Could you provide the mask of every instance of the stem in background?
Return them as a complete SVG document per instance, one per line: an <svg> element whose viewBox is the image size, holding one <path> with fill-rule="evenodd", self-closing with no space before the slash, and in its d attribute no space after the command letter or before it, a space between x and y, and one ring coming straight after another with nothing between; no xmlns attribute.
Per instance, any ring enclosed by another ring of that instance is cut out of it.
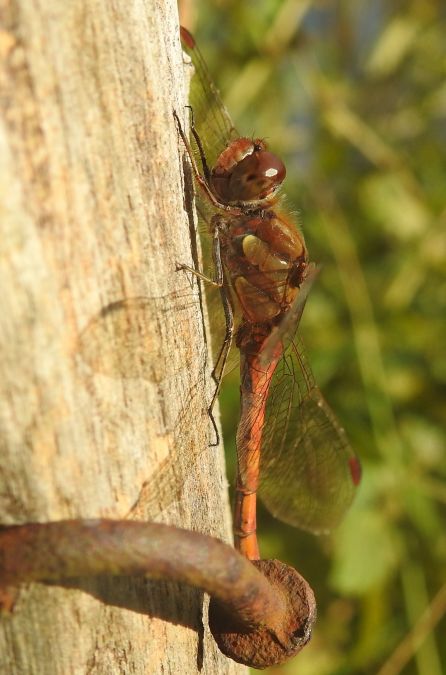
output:
<svg viewBox="0 0 446 675"><path fill-rule="evenodd" d="M401 641L389 658L380 669L377 675L399 675L414 655L428 635L433 631L436 626L445 615L446 611L446 584L443 584L438 591L430 604L421 615L417 622Z"/></svg>
<svg viewBox="0 0 446 675"><path fill-rule="evenodd" d="M96 520L69 520L57 522L4 527L0 529L0 591L26 581L60 581L72 577L102 575L145 575L152 578L183 582L203 590L211 595L210 622L212 632L221 650L236 661L257 667L265 667L279 663L294 655L308 642L315 617L315 605L313 593L303 578L294 570L277 561L262 561L255 565L262 569L263 574L231 547L220 541L204 535L165 525L128 521Z"/></svg>

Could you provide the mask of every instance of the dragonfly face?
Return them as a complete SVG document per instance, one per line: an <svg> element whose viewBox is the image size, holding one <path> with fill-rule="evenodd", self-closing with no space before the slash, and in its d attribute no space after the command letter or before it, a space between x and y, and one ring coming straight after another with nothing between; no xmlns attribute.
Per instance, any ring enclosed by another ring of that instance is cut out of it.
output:
<svg viewBox="0 0 446 675"><path fill-rule="evenodd" d="M260 139L253 140L242 137L232 142L220 155L215 166L212 171L210 180L212 188L216 195L223 203L244 205L251 208L268 207L272 202L286 175L286 170L282 161L276 155L266 150L266 144Z"/></svg>

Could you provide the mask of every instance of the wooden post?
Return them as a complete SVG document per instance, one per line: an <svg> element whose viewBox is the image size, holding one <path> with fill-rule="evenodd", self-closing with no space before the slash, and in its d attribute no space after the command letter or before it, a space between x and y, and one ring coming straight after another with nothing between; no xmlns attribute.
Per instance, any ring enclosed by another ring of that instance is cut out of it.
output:
<svg viewBox="0 0 446 675"><path fill-rule="evenodd" d="M88 0L29 2L0 0L0 309L0 522L4 524L100 517L154 520L229 539L229 513L221 452L209 447L212 434L207 413L209 360L197 283L176 269L176 261L194 264L183 187L183 152L172 114L174 108L182 118L186 99L175 3ZM185 587L128 578L75 579L64 588L35 583L21 588L14 612L0 618L0 672L16 675L67 673L240 673L245 671L221 655L203 624L203 595Z"/></svg>

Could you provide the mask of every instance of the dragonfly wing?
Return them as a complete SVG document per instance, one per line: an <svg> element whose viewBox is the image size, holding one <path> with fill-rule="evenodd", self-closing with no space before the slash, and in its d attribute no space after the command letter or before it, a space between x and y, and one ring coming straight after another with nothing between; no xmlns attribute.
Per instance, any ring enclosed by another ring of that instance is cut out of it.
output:
<svg viewBox="0 0 446 675"><path fill-rule="evenodd" d="M261 366L267 366L270 362L278 342L281 342L285 350L292 340L296 333L310 291L316 278L319 273L319 269L314 263L310 263L307 268L305 278L293 303L283 318L279 325L275 326L266 340L262 348L260 359Z"/></svg>
<svg viewBox="0 0 446 675"><path fill-rule="evenodd" d="M208 317L211 328L211 333L210 337L212 349L213 365L216 366L217 373L221 373L217 359L224 342L226 330L226 322L219 289L209 284L203 283L205 295ZM222 376L226 375L239 365L240 357L239 352L235 344L235 340L233 340L224 369ZM236 315L234 321L238 320Z"/></svg>
<svg viewBox="0 0 446 675"><path fill-rule="evenodd" d="M350 447L344 430L339 426L334 415L322 396L304 359L300 344L293 340L276 368L266 406L265 421L262 434L259 495L267 508L274 516L287 523L317 533L327 532L337 526L354 498L356 485L359 481L359 462Z"/></svg>
<svg viewBox="0 0 446 675"><path fill-rule="evenodd" d="M181 32L182 45L185 52L190 56L194 69L190 89L190 102L193 112L193 120L205 153L207 162L210 167L214 166L216 159L225 148L230 141L239 137L229 114L220 97L218 90L214 84L204 60L191 34L182 27Z"/></svg>
<svg viewBox="0 0 446 675"><path fill-rule="evenodd" d="M181 27L181 37L183 49L190 57L195 70L191 80L190 97L194 125L202 146L208 166L212 167L221 153L230 142L239 137L228 112L222 101L199 49L193 37L185 28ZM215 271L212 261L212 240L210 233L212 229L211 222L215 209L200 189L195 194L202 257L204 264L204 275L215 278ZM209 284L204 285L209 318L212 326L211 339L214 358L219 354L224 340L226 324L219 290ZM231 349L223 374L233 369L239 363L239 356L234 344ZM193 136L190 137L191 145L200 168L201 160L199 149Z"/></svg>

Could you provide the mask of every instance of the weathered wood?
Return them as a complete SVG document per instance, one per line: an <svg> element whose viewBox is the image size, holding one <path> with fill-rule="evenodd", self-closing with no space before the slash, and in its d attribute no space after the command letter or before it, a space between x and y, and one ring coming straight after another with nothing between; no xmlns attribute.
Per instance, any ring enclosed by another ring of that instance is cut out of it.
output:
<svg viewBox="0 0 446 675"><path fill-rule="evenodd" d="M229 514L221 453L208 445L212 436L207 411L209 366L197 283L175 269L176 261L193 264L182 182L184 151L179 142L172 115L174 107L182 117L186 98L174 3L84 0L33 2L0 0L0 222L0 347L0 522L5 524L87 517L144 519L174 524L229 540ZM207 629L202 630L203 595L190 589L140 579L75 580L64 589L34 583L21 589L14 613L0 619L0 671L16 675L70 673L228 673L245 672L220 654Z"/></svg>

